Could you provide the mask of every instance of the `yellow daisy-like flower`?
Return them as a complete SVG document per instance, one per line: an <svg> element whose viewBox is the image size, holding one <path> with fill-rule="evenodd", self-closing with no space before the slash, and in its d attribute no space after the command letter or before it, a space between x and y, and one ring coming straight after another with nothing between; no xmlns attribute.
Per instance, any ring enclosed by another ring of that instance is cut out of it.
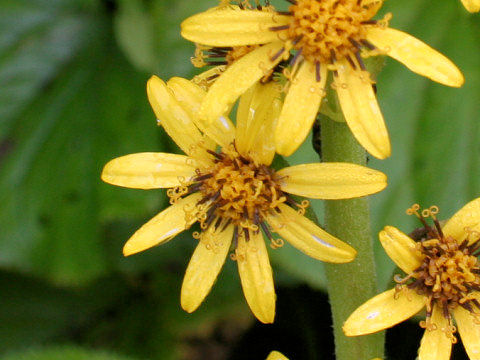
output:
<svg viewBox="0 0 480 360"><path fill-rule="evenodd" d="M450 358L451 347L457 340L454 334L457 330L452 320L455 320L466 351L471 360L480 360L480 264L477 258L480 248L480 197L466 205L459 211L442 227L436 217L439 209L434 206L419 213L419 206L415 205L406 212L415 215L422 221L424 227L416 230L408 236L394 227L388 226L379 234L380 241L391 259L408 275L404 278L394 277L398 284L395 288L378 295L359 307L345 322L343 329L347 336L354 336L368 334L388 328L418 313L422 308L426 307L426 320L419 324L426 329L419 350L419 360L446 360ZM432 217L434 226L430 226L424 219Z"/></svg>
<svg viewBox="0 0 480 360"><path fill-rule="evenodd" d="M464 5L467 10L472 13L480 11L480 0L461 0L463 5Z"/></svg>
<svg viewBox="0 0 480 360"><path fill-rule="evenodd" d="M225 113L238 97L281 62L290 59L289 86L275 133L276 152L287 156L293 153L305 139L313 123L324 96L328 72L333 73L333 86L336 90L343 113L350 128L361 145L374 156L381 159L388 157L391 152L389 136L373 88L373 81L365 67L362 56L387 55L401 62L413 71L445 85L459 87L464 83L463 75L450 60L424 43L408 34L388 27L388 18L378 21L372 19L382 5L382 0L288 0L291 4L287 13L276 11L271 5L253 7L243 0L240 5L222 5L186 19L182 24L182 36L196 43L219 48L257 45L257 47L228 66L213 84L200 109L199 117L212 121Z"/></svg>
<svg viewBox="0 0 480 360"><path fill-rule="evenodd" d="M283 240L272 237L274 232L314 259L336 263L350 262L355 258L356 250L323 230L303 215L309 201L298 203L289 194L325 199L342 199L363 196L381 191L386 185L386 176L381 172L353 164L343 163L317 163L292 166L276 171L269 166L274 156L273 127L280 111L279 89L275 83L257 84L242 97L238 108L236 128L225 115L209 126L199 119L197 113L206 92L190 81L180 78L172 78L166 83L154 76L148 81L147 90L149 100L160 123L172 138L187 155L160 153L141 153L124 156L110 161L103 170L102 179L106 182L120 186L145 189L168 188L171 205L140 228L126 243L123 250L127 256L166 242L198 221L203 232L193 234L200 240L187 268L181 291L181 306L188 312L194 312L209 292L231 248L233 258L237 262L244 294L252 311L259 320L265 323L273 322L275 311L275 296L272 272L262 232L270 240L272 248L281 246Z"/></svg>

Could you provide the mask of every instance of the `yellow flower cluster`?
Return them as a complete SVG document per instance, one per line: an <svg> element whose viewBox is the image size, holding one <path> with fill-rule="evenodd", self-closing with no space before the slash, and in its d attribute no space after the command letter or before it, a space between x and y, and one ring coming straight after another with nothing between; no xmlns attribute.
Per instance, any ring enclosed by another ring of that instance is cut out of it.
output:
<svg viewBox="0 0 480 360"><path fill-rule="evenodd" d="M346 263L354 260L357 252L351 246L322 229L306 215L308 198L333 200L355 198L377 193L387 186L386 176L378 171L351 163L312 163L293 166L271 166L276 154L287 156L295 152L307 136L331 88L345 120L358 142L373 156L383 159L391 155L389 135L376 98L374 76L368 71L365 59L374 56L387 55L399 61L412 71L447 86L460 87L465 82L462 73L448 58L412 36L389 26L390 14L381 19L375 19L383 0L289 0L289 11L278 11L268 2L264 5L243 0L222 2L214 8L186 19L181 26L181 36L197 44L193 65L213 67L190 80L174 77L165 82L153 75L147 83L148 98L158 122L184 153L136 153L113 159L103 168L102 180L113 185L141 189L167 188L171 205L141 227L126 243L123 250L126 257L164 243L198 223L193 235L197 244L186 271L181 291L181 307L188 312L195 311L210 291L227 257L237 262L243 292L253 314L263 323L274 322L276 296L266 242L275 250L286 241L312 258L333 263ZM344 324L344 333L349 336L368 334L390 327L426 308L425 334L420 347L419 360L449 359L452 342L456 342L454 318L470 359L480 359L480 265L477 260L480 236L480 198L464 207L442 227L436 217L437 209L433 207L422 212L415 206L408 210L422 221L423 229L409 236L392 227L386 227L379 235L386 252L408 276L396 279L397 287L375 297L357 309ZM479 0L461 0L470 12L479 11ZM287 359L281 354L273 351L267 359ZM433 226L424 221L429 217L433 218Z"/></svg>

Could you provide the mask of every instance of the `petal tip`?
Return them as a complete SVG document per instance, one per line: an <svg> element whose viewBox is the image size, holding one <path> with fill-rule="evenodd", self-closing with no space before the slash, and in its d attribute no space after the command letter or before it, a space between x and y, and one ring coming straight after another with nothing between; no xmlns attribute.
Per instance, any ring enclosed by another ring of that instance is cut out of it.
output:
<svg viewBox="0 0 480 360"><path fill-rule="evenodd" d="M126 257L134 254L140 251L141 250L138 250L134 247L127 241L127 242L124 246L122 252L123 250L123 255Z"/></svg>
<svg viewBox="0 0 480 360"><path fill-rule="evenodd" d="M181 297L180 304L183 310L187 312L188 313L192 313L199 307L200 303L198 303L198 304L192 301L192 299L187 298L185 294L182 291Z"/></svg>

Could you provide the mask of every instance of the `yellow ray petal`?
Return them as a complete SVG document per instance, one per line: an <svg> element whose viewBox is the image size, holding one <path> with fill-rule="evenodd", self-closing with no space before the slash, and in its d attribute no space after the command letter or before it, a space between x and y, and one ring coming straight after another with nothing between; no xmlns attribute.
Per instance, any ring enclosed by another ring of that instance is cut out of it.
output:
<svg viewBox="0 0 480 360"><path fill-rule="evenodd" d="M281 189L286 192L306 197L320 199L345 199L363 196L375 193L384 189L387 184L387 180L386 175L379 171L355 164L345 163L312 163L310 164L302 164L281 169L277 173L278 178L283 178L281 181Z"/></svg>
<svg viewBox="0 0 480 360"><path fill-rule="evenodd" d="M344 333L348 336L355 336L368 334L389 328L405 320L419 312L425 305L425 297L417 294L414 290L405 288L397 294L397 298L395 298L395 289L391 289L376 296L369 300L354 311L346 321L343 326Z"/></svg>
<svg viewBox="0 0 480 360"><path fill-rule="evenodd" d="M317 82L315 64L305 61L301 65L291 84L287 94L285 98L283 107L275 133L275 140L277 152L282 155L289 156L303 143L309 132L315 119L323 97L325 93L325 85L327 77L327 66L320 66L320 81Z"/></svg>
<svg viewBox="0 0 480 360"><path fill-rule="evenodd" d="M396 228L391 226L386 226L379 234L379 238L383 247L389 256L396 264L399 267L407 274L411 273L421 265L422 261L422 257L416 249L414 240Z"/></svg>
<svg viewBox="0 0 480 360"><path fill-rule="evenodd" d="M216 231L211 227L202 233L202 237L191 258L183 280L181 292L181 305L184 310L190 313L196 310L210 291L224 263L229 251L233 234L233 225L229 225L224 231Z"/></svg>
<svg viewBox="0 0 480 360"><path fill-rule="evenodd" d="M284 47L283 42L275 42L263 46L249 53L227 68L225 72L221 75L211 87L206 96L202 104L199 115L201 119L204 119L210 122L229 112L230 108L240 95L247 91L253 84L259 80L282 59L282 55L278 55Z"/></svg>
<svg viewBox="0 0 480 360"><path fill-rule="evenodd" d="M172 92L161 79L156 76L152 76L147 83L147 93L149 101L160 123L168 134L183 151L189 155L193 155L192 150L196 148L203 138L200 132L194 124L188 113L175 98Z"/></svg>
<svg viewBox="0 0 480 360"><path fill-rule="evenodd" d="M281 204L279 206L281 214L272 214L267 217L267 221L274 231L283 238L288 241L295 247L306 254L316 259L328 262L337 263L343 263L352 261L356 255L356 251L352 247L331 235L287 205Z"/></svg>
<svg viewBox="0 0 480 360"><path fill-rule="evenodd" d="M450 236L457 240L460 243L467 238L468 234L472 232L471 240L473 241L479 238L473 232L480 232L480 198L478 198L468 203L449 219L443 228L443 232L446 236Z"/></svg>
<svg viewBox="0 0 480 360"><path fill-rule="evenodd" d="M167 83L168 88L172 90L177 100L188 113L193 122L201 131L212 139L218 144L222 146L226 146L232 143L235 137L235 128L233 124L226 116L222 116L215 121L210 125L203 121L198 116L200 106L207 92L199 86L186 79L178 77L172 77Z"/></svg>
<svg viewBox="0 0 480 360"><path fill-rule="evenodd" d="M442 309L439 306L435 304L433 308L432 319L431 317L432 323L436 325L436 330L426 330L422 338L419 350L419 354L418 360L449 360L451 352L452 344L450 338L447 337L445 331L448 331L447 327L449 326L447 319L443 315Z"/></svg>
<svg viewBox="0 0 480 360"><path fill-rule="evenodd" d="M391 152L389 135L384 122L383 116L380 109L367 72L366 71L354 70L346 60L338 61L337 76L333 77L340 104L346 121L357 141L371 154L379 159L383 159L389 157Z"/></svg>
<svg viewBox="0 0 480 360"><path fill-rule="evenodd" d="M116 158L108 162L103 169L101 177L103 181L115 185L131 188L148 189L173 187L181 185L179 178L188 179L195 174L196 165L194 160L186 156L166 153L136 153Z"/></svg>
<svg viewBox="0 0 480 360"><path fill-rule="evenodd" d="M275 149L273 141L273 130L275 127L281 107L281 102L280 98L281 90L280 86L274 82L270 82L266 84L262 84L258 82L245 94L241 98L237 115L237 123L236 146L238 151L244 156L248 155L259 163L269 165L273 159L275 153Z"/></svg>
<svg viewBox="0 0 480 360"><path fill-rule="evenodd" d="M128 240L123 249L123 255L128 256L142 251L165 242L169 240L192 225L197 219L186 219L185 209L193 209L195 205L203 196L199 193L195 193L185 198L181 199L173 205L162 211L136 231L132 237Z"/></svg>
<svg viewBox="0 0 480 360"><path fill-rule="evenodd" d="M269 261L268 254L261 231L256 234L250 231L250 240L246 242L243 232L239 237L236 252L236 258L242 286L245 297L250 308L259 321L266 323L273 323L275 314L275 303L276 297L274 287L272 271Z"/></svg>
<svg viewBox="0 0 480 360"><path fill-rule="evenodd" d="M269 10L256 11L245 11L236 6L215 8L188 18L181 23L181 34L184 38L193 42L211 46L227 47L236 46L258 44L264 44L270 42L276 41L280 38L278 32L270 31L269 28L287 25L290 21L290 16L280 15Z"/></svg>
<svg viewBox="0 0 480 360"><path fill-rule="evenodd" d="M367 32L366 38L371 43L391 57L402 63L412 71L447 86L458 87L462 86L464 82L464 76L454 63L446 57L421 41L410 35L399 30L388 28L383 28L376 26L366 26Z"/></svg>
<svg viewBox="0 0 480 360"><path fill-rule="evenodd" d="M480 10L480 0L462 0L462 2L465 7L468 11L473 13L475 12L479 12Z"/></svg>
<svg viewBox="0 0 480 360"><path fill-rule="evenodd" d="M464 309L459 305L453 312L455 319L457 323L458 331L461 337L463 344L468 355L470 360L480 360L480 324L478 324L477 318L473 317L470 312Z"/></svg>
<svg viewBox="0 0 480 360"><path fill-rule="evenodd" d="M286 357L281 353L277 351L271 351L266 360L288 360L288 358Z"/></svg>

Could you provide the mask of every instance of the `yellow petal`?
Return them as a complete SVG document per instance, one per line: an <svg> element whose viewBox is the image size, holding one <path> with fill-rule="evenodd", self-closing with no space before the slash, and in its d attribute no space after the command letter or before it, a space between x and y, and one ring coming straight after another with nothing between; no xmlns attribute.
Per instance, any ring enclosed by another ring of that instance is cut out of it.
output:
<svg viewBox="0 0 480 360"><path fill-rule="evenodd" d="M233 225L231 225L223 231L215 230L211 227L202 233L202 237L191 258L183 280L181 292L181 305L184 310L190 313L196 310L210 291L224 263L229 251L233 234Z"/></svg>
<svg viewBox="0 0 480 360"><path fill-rule="evenodd" d="M192 225L197 219L186 219L185 209L193 209L196 204L203 196L199 193L195 193L185 198L179 200L178 202L161 212L137 230L124 246L123 251L124 256L128 256L142 251L165 242L169 240Z"/></svg>
<svg viewBox="0 0 480 360"><path fill-rule="evenodd" d="M356 251L352 247L331 235L287 205L281 204L279 206L281 214L270 214L267 218L268 223L276 233L289 242L296 248L315 259L335 263L343 263L352 261L356 255Z"/></svg>
<svg viewBox="0 0 480 360"><path fill-rule="evenodd" d="M246 241L243 233L240 234L236 251L236 257L242 286L245 297L252 311L259 321L266 323L273 323L275 314L275 305L276 297L274 287L272 271L269 261L268 254L261 231L256 234L250 231L250 240Z"/></svg>
<svg viewBox="0 0 480 360"><path fill-rule="evenodd" d="M460 243L467 238L469 232L480 232L480 197L467 204L462 208L453 216L449 219L443 228L443 232L446 236L450 236L457 240ZM471 241L478 239L478 236L471 236Z"/></svg>
<svg viewBox="0 0 480 360"><path fill-rule="evenodd" d="M282 155L289 156L303 143L309 132L315 119L325 92L324 90L327 77L327 66L320 66L320 81L317 82L315 64L305 60L301 65L291 84L287 94L285 98L283 107L275 133L275 140L277 152Z"/></svg>
<svg viewBox="0 0 480 360"><path fill-rule="evenodd" d="M462 2L466 9L470 12L476 12L480 11L480 0L462 0Z"/></svg>
<svg viewBox="0 0 480 360"><path fill-rule="evenodd" d="M281 353L277 351L271 351L266 360L288 360L288 358L286 357Z"/></svg>
<svg viewBox="0 0 480 360"><path fill-rule="evenodd" d="M389 328L411 317L420 311L425 305L425 297L417 294L414 290L405 288L397 294L397 298L395 298L395 289L391 289L376 296L369 300L354 311L346 321L343 326L344 333L348 336L352 336L365 335Z"/></svg>
<svg viewBox="0 0 480 360"><path fill-rule="evenodd" d="M386 226L379 234L379 238L383 247L389 256L396 264L399 267L407 274L411 273L421 265L423 258L416 249L414 240L396 228L391 226Z"/></svg>
<svg viewBox="0 0 480 360"><path fill-rule="evenodd" d="M408 34L398 30L389 28L383 28L376 26L366 26L367 32L366 38L371 43L391 57L402 63L412 71L447 86L458 87L462 86L464 82L464 76L454 63L440 53L416 38Z"/></svg>
<svg viewBox="0 0 480 360"><path fill-rule="evenodd" d="M472 316L470 312L464 309L460 305L453 311L455 319L457 323L458 331L461 337L463 344L468 355L470 360L480 360L480 324L478 324L478 320Z"/></svg>
<svg viewBox="0 0 480 360"><path fill-rule="evenodd" d="M281 181L281 189L286 192L306 197L320 199L345 199L363 196L375 193L384 189L387 184L387 180L386 175L379 171L355 164L345 163L312 163L310 164L302 164L281 169L277 173L278 178L283 178Z"/></svg>
<svg viewBox="0 0 480 360"><path fill-rule="evenodd" d="M425 330L424 334L421 341L418 360L448 360L450 359L452 344L450 339L446 336L445 331L448 331L447 326L449 326L447 319L443 315L443 311L436 303L433 308L431 322L436 325L436 330Z"/></svg>
<svg viewBox="0 0 480 360"><path fill-rule="evenodd" d="M116 158L107 163L102 172L101 179L106 182L114 185L132 188L146 189L165 188L181 185L179 178L188 179L195 174L196 165L194 160L186 156L166 153L136 153Z"/></svg>
<svg viewBox="0 0 480 360"><path fill-rule="evenodd" d="M246 91L259 80L283 58L277 54L284 48L282 42L277 42L265 45L249 53L227 68L225 72L217 79L208 92L202 104L199 115L201 119L204 119L210 122L229 112L230 108L240 95Z"/></svg>
<svg viewBox="0 0 480 360"><path fill-rule="evenodd" d="M275 127L281 107L281 102L280 98L281 88L277 83L271 82L264 84L258 82L245 94L241 98L237 115L237 131L235 143L238 151L243 155L248 156L262 164L269 165L273 159L275 153L275 149L273 141L273 130Z"/></svg>
<svg viewBox="0 0 480 360"><path fill-rule="evenodd" d="M391 152L389 135L371 83L369 79L369 75L366 71L354 70L346 60L338 61L337 75L334 80L339 101L346 121L357 141L371 154L379 159L383 159L389 157Z"/></svg>
<svg viewBox="0 0 480 360"><path fill-rule="evenodd" d="M149 101L161 125L178 146L188 155L193 154L191 150L196 148L203 138L200 132L194 124L188 113L175 98L172 92L161 79L156 76L152 76L147 83L147 93Z"/></svg>
<svg viewBox="0 0 480 360"><path fill-rule="evenodd" d="M201 131L212 139L218 144L222 146L226 146L232 143L235 137L235 128L233 124L226 116L222 116L214 121L211 125L201 120L198 116L200 106L206 94L206 92L201 87L186 79L178 77L172 77L167 83L168 88L172 90L176 99L189 114L193 122Z"/></svg>
<svg viewBox="0 0 480 360"><path fill-rule="evenodd" d="M181 34L184 38L193 42L211 46L226 47L257 44L262 44L279 40L279 32L271 31L268 28L286 25L290 22L290 16L279 15L275 12L268 10L256 11L242 10L237 6L230 6L228 7L215 8L188 18L181 25Z"/></svg>

